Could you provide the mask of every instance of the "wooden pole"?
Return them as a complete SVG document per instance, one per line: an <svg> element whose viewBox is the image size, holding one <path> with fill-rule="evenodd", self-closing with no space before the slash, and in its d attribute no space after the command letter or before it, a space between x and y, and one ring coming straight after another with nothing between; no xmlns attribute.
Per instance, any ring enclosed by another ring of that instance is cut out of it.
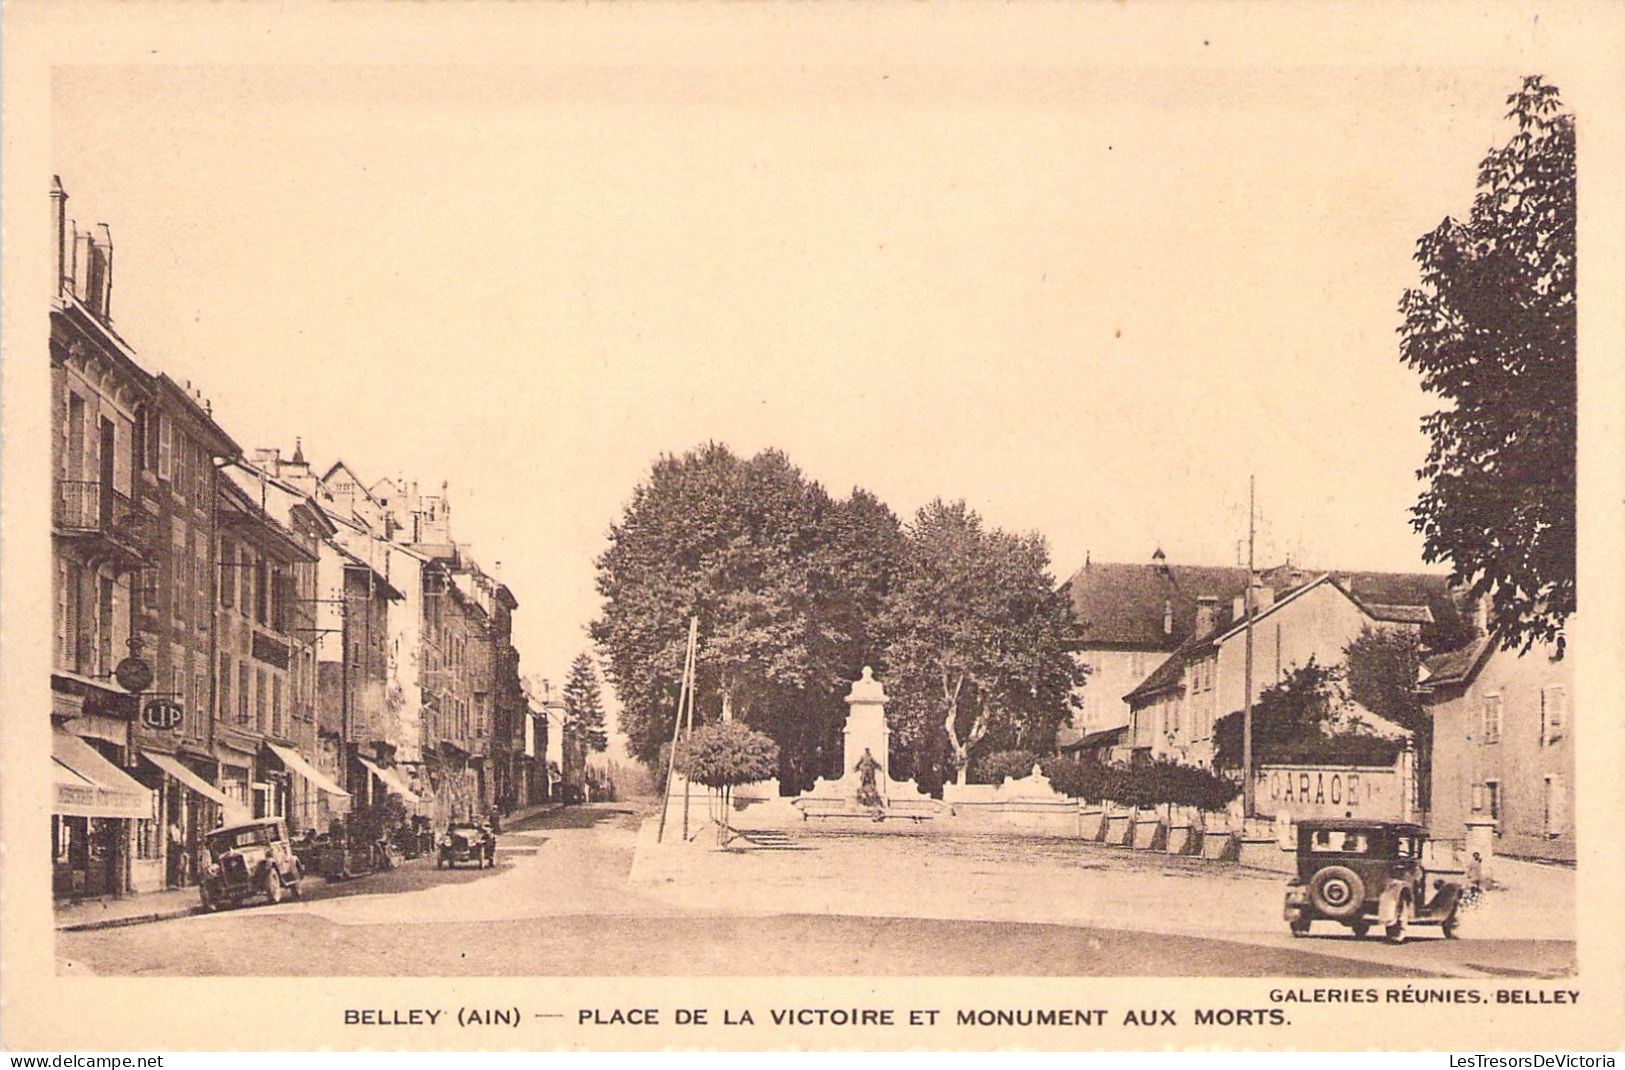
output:
<svg viewBox="0 0 1625 1070"><path fill-rule="evenodd" d="M691 660L697 629L697 617L691 617L688 644L685 654L685 666L677 710L675 711L673 732L660 820L657 830L657 843L663 842L663 837L672 791L672 779L675 769L675 754L683 723L683 714L690 684L689 664Z"/></svg>
<svg viewBox="0 0 1625 1070"><path fill-rule="evenodd" d="M691 735L693 728L693 710L697 685L697 634L695 630L697 618L691 620L691 628L687 658L686 671L688 677L687 698L687 707L684 724L684 735ZM685 773L683 811L683 838L685 843L689 838L689 830L691 779Z"/></svg>
<svg viewBox="0 0 1625 1070"><path fill-rule="evenodd" d="M1253 712L1254 662L1253 595L1255 561L1254 554L1255 532L1255 476L1249 476L1249 523L1247 577L1244 599L1245 631L1245 661L1243 737L1243 795L1244 817L1250 818L1255 815L1255 789L1253 767Z"/></svg>

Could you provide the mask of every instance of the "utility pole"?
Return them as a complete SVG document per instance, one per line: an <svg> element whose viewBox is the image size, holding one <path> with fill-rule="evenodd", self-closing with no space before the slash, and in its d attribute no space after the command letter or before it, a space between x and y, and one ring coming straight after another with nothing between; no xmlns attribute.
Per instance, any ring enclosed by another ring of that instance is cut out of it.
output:
<svg viewBox="0 0 1625 1070"><path fill-rule="evenodd" d="M1249 476L1249 507L1247 575L1244 597L1245 649L1243 735L1243 797L1244 817L1252 817L1255 813L1255 789L1253 769L1253 718L1254 650L1253 610L1255 519L1255 476Z"/></svg>
<svg viewBox="0 0 1625 1070"><path fill-rule="evenodd" d="M675 718L660 820L657 830L657 843L662 842L672 793L672 780L675 770L676 748L683 729L685 710L693 684L695 649L697 637L698 617L691 617L678 705Z"/></svg>

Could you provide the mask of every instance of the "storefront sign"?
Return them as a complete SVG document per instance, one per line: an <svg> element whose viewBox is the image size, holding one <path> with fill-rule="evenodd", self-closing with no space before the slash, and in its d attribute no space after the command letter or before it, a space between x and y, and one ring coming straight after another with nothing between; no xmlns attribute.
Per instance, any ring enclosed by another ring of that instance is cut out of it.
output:
<svg viewBox="0 0 1625 1070"><path fill-rule="evenodd" d="M1403 781L1396 767L1335 766L1331 767L1265 765L1259 768L1255 790L1256 808L1261 816L1276 816L1285 812L1295 820L1351 817L1403 819L1408 816Z"/></svg>
<svg viewBox="0 0 1625 1070"><path fill-rule="evenodd" d="M147 703L142 711L142 723L148 727L157 730L173 730L181 724L184 714L182 708L176 703L166 700L152 700Z"/></svg>

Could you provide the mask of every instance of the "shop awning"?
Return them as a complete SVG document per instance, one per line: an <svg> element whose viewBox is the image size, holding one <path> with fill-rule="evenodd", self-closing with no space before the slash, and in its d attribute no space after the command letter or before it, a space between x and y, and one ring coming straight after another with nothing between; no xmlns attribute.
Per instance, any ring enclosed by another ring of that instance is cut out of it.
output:
<svg viewBox="0 0 1625 1070"><path fill-rule="evenodd" d="M364 758L358 756L359 761L382 783L392 792L402 797L403 801L410 805L416 805L421 801L408 787L393 768L381 767Z"/></svg>
<svg viewBox="0 0 1625 1070"><path fill-rule="evenodd" d="M153 792L130 777L79 737L60 727L54 727L52 748L55 798L53 812L65 816L101 818L148 819L155 817Z"/></svg>
<svg viewBox="0 0 1625 1070"><path fill-rule="evenodd" d="M278 757L289 770L296 773L324 792L334 796L348 798L350 794L312 765L300 754L291 748L267 742L265 745Z"/></svg>
<svg viewBox="0 0 1625 1070"><path fill-rule="evenodd" d="M149 762L192 791L224 807L230 808L235 805L220 789L210 784L172 756L164 753L144 750L142 754Z"/></svg>

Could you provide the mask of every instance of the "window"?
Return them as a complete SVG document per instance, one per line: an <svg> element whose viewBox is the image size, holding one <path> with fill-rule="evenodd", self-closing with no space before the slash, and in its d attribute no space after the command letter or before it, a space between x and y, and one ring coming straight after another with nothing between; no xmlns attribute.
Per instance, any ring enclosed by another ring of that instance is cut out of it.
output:
<svg viewBox="0 0 1625 1070"><path fill-rule="evenodd" d="M1544 777L1543 790L1543 825L1546 837L1556 837L1563 835L1567 830L1567 802L1564 779L1561 774L1552 774Z"/></svg>
<svg viewBox="0 0 1625 1070"><path fill-rule="evenodd" d="M228 540L223 539L221 543L220 558L222 563L220 567L221 576L220 585L220 606L230 609L234 605L237 581L234 569L236 549L235 544Z"/></svg>
<svg viewBox="0 0 1625 1070"><path fill-rule="evenodd" d="M1498 823L1502 820L1500 782L1495 780L1487 780L1484 785L1485 791L1485 803L1488 816Z"/></svg>
<svg viewBox="0 0 1625 1070"><path fill-rule="evenodd" d="M136 821L136 859L141 860L155 860L159 858L160 838L158 831L158 822L154 819L143 818Z"/></svg>
<svg viewBox="0 0 1625 1070"><path fill-rule="evenodd" d="M158 447L157 454L159 479L170 480L173 475L174 449L174 427L172 421L161 411L158 415Z"/></svg>
<svg viewBox="0 0 1625 1070"><path fill-rule="evenodd" d="M255 618L262 626L268 623L269 598L269 563L264 557L260 557L255 561L254 574L255 597L254 602Z"/></svg>
<svg viewBox="0 0 1625 1070"><path fill-rule="evenodd" d="M100 674L111 674L113 666L114 581L107 577L100 577L98 585L97 600L97 663L96 672Z"/></svg>
<svg viewBox="0 0 1625 1070"><path fill-rule="evenodd" d="M190 734L196 737L203 737L206 712L209 708L208 686L204 667L200 667L193 674L193 703L187 712L190 722Z"/></svg>
<svg viewBox="0 0 1625 1070"><path fill-rule="evenodd" d="M240 548L234 570L240 579L241 587L239 606L241 613L246 617L251 614L253 602L253 587L254 571L252 565L252 554L247 546Z"/></svg>
<svg viewBox="0 0 1625 1070"><path fill-rule="evenodd" d="M1502 696L1498 694L1487 694L1484 698L1481 740L1486 744L1497 743L1500 738L1502 723Z"/></svg>
<svg viewBox="0 0 1625 1070"><path fill-rule="evenodd" d="M135 408L131 444L131 458L133 472L145 471L149 463L149 452L147 446L147 434L148 410L144 404Z"/></svg>
<svg viewBox="0 0 1625 1070"><path fill-rule="evenodd" d="M255 727L263 733L267 727L267 682L265 670L256 670L255 691Z"/></svg>
<svg viewBox="0 0 1625 1070"><path fill-rule="evenodd" d="M1550 744L1563 737L1566 718L1566 688L1561 685L1549 685L1541 689L1542 744Z"/></svg>
<svg viewBox="0 0 1625 1070"><path fill-rule="evenodd" d="M233 669L231 656L227 652L219 655L217 716L223 722L228 720L233 707L232 698Z"/></svg>
<svg viewBox="0 0 1625 1070"><path fill-rule="evenodd" d="M250 696L251 692L250 669L246 664L240 664L238 670L238 723L243 724L248 724L250 713Z"/></svg>
<svg viewBox="0 0 1625 1070"><path fill-rule="evenodd" d="M271 677L271 699L272 735L280 738L284 736L283 725L283 680L281 675Z"/></svg>

